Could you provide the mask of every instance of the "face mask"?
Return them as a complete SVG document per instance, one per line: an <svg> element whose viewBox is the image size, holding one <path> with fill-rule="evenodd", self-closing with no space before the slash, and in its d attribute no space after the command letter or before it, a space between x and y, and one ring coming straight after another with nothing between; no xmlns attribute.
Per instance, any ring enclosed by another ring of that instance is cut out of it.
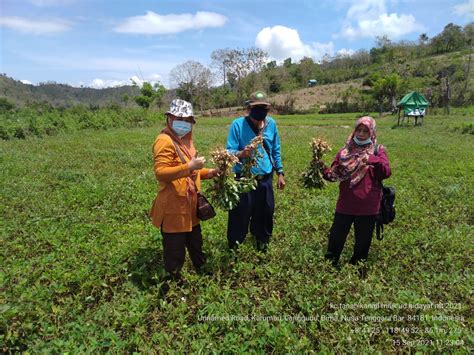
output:
<svg viewBox="0 0 474 355"><path fill-rule="evenodd" d="M192 130L192 125L190 122L182 121L175 120L174 122L173 120L172 127L173 131L181 138Z"/></svg>
<svg viewBox="0 0 474 355"><path fill-rule="evenodd" d="M250 110L250 117L258 121L261 121L265 119L267 115L268 110L264 107L252 107Z"/></svg>
<svg viewBox="0 0 474 355"><path fill-rule="evenodd" d="M358 137L354 136L353 139L356 144L360 146L368 144L372 142L370 137L365 140L362 141L357 138Z"/></svg>

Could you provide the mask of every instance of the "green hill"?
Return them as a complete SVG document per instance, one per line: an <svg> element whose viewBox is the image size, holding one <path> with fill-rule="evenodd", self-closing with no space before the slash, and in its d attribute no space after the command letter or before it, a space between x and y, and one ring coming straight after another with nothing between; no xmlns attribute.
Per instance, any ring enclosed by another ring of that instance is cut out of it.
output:
<svg viewBox="0 0 474 355"><path fill-rule="evenodd" d="M85 87L78 88L63 84L53 83L55 82L41 84L36 86L22 83L7 76L3 73L0 77L0 97L3 97L18 105L23 105L29 102L40 102L45 101L55 106L67 106L77 104L81 104L97 106L103 106L110 103L123 103L123 99L124 95L135 96L139 94L139 87L127 86L101 89L97 89Z"/></svg>

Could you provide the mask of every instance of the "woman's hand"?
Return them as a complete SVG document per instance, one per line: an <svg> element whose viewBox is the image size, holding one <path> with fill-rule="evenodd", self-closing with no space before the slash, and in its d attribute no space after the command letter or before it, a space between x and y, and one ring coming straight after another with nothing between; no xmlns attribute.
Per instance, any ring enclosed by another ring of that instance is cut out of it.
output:
<svg viewBox="0 0 474 355"><path fill-rule="evenodd" d="M196 158L192 158L190 162L188 163L190 171L193 172L194 170L198 170L203 168L206 160L204 157L194 157Z"/></svg>
<svg viewBox="0 0 474 355"><path fill-rule="evenodd" d="M218 176L220 171L217 169L209 169L208 174L208 178L213 178L217 176Z"/></svg>

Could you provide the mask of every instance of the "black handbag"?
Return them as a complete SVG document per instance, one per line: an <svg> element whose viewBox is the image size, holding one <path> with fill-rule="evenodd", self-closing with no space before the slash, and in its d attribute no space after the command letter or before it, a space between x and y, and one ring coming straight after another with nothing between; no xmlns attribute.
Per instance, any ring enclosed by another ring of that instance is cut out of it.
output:
<svg viewBox="0 0 474 355"><path fill-rule="evenodd" d="M382 185L382 193L383 191L379 213L376 220L376 236L378 240L382 240L383 238L384 225L390 223L394 220L396 215L395 202L395 187L386 187Z"/></svg>
<svg viewBox="0 0 474 355"><path fill-rule="evenodd" d="M396 215L395 202L395 193L396 191L394 187L384 186L380 179L380 183L382 187L382 198L380 204L379 213L376 220L376 236L378 240L382 240L383 238L384 225L390 223L394 221ZM378 145L375 146L374 155L378 155Z"/></svg>
<svg viewBox="0 0 474 355"><path fill-rule="evenodd" d="M205 221L212 218L216 216L216 213L213 207L204 195L200 192L198 192L197 195L197 216L200 220Z"/></svg>

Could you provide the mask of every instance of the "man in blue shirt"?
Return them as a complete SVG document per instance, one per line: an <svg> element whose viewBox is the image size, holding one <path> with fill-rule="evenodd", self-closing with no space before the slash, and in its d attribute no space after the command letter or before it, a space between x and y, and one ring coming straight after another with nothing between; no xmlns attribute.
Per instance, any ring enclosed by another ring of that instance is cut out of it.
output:
<svg viewBox="0 0 474 355"><path fill-rule="evenodd" d="M278 175L277 187L282 190L285 186L285 182L281 157L280 141L276 124L273 118L267 115L270 108L266 94L260 91L253 93L247 103L247 116L235 119L232 123L228 135L226 147L229 152L235 154L242 161L252 155L254 148L248 145L258 134L263 136L263 146L259 145L256 149L260 151L256 166L252 167L251 172L256 176L257 186L255 190L241 194L239 204L229 212L227 235L229 246L232 250L243 242L250 227L250 231L256 238L258 250L266 251L273 229L274 199L272 180L274 169ZM241 164L237 164L234 170L239 179L241 171Z"/></svg>

